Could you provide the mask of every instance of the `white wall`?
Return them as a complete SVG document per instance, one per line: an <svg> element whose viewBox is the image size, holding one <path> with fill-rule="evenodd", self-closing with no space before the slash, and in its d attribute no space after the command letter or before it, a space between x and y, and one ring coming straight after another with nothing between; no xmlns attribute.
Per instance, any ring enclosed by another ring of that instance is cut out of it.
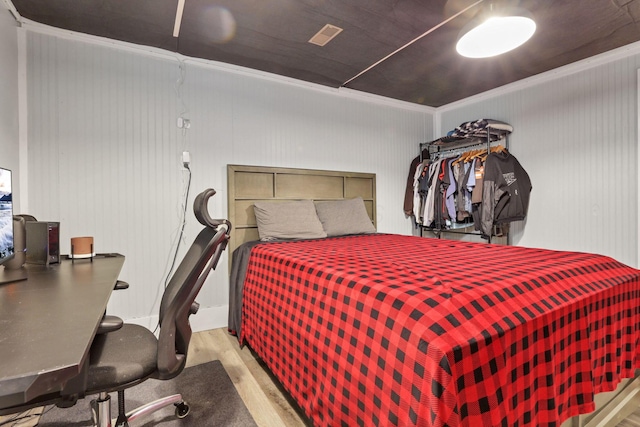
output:
<svg viewBox="0 0 640 427"><path fill-rule="evenodd" d="M94 235L97 252L119 252L127 256L121 277L132 284L129 290L112 294L109 312L142 322L153 321L179 226L186 175L181 165L181 151L191 152L193 177L188 205L188 221L182 249L189 245L199 229L190 209L195 193L211 186L219 192L210 205L214 217L227 217L226 164L242 164L373 172L377 174L378 231L411 234L411 226L402 209L408 167L420 142L432 139L433 109L304 84L235 68L230 70L190 60L181 62L174 58L31 31L26 31L27 47L29 212L41 220L60 221L62 252L68 252L70 236ZM228 297L227 253L197 299L203 306L193 321L196 329L226 325ZM191 128L184 133L175 126L178 115L191 120Z"/></svg>
<svg viewBox="0 0 640 427"><path fill-rule="evenodd" d="M16 23L9 11L0 7L0 137L0 166L17 171L19 166L19 119L18 80L18 45ZM19 175L14 173L13 182L13 190L19 192ZM19 203L16 199L16 205L19 209Z"/></svg>
<svg viewBox="0 0 640 427"><path fill-rule="evenodd" d="M515 127L510 140L513 153L529 173L533 186L528 217L523 227L521 223L514 227L514 245L600 253L637 267L638 231L637 70L640 66L640 44L635 44L625 48L563 68L439 110L442 133L472 118L492 118L507 121Z"/></svg>

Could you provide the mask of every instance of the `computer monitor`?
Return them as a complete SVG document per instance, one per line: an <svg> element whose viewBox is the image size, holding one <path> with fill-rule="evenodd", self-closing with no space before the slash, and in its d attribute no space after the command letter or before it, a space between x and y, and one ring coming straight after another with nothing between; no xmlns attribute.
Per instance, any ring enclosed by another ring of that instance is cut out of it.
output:
<svg viewBox="0 0 640 427"><path fill-rule="evenodd" d="M12 174L11 170L0 167L0 265L4 264L15 257L15 250L14 239L15 235L13 215L13 203ZM0 268L0 284L9 282L13 282L26 279L27 277L25 268L10 269L6 268Z"/></svg>
<svg viewBox="0 0 640 427"><path fill-rule="evenodd" d="M12 183L12 174L11 170L0 167L0 265L14 257L14 237L13 216Z"/></svg>

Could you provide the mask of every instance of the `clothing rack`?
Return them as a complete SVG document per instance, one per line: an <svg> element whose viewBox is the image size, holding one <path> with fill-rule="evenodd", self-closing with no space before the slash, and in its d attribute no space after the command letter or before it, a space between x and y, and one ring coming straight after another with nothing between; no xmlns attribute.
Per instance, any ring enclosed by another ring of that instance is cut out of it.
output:
<svg viewBox="0 0 640 427"><path fill-rule="evenodd" d="M485 142L477 143L463 147L437 151L430 152L430 156L431 160L450 158L459 156L466 152L486 149L488 151L498 143L503 141L493 141L489 143L489 145Z"/></svg>
<svg viewBox="0 0 640 427"><path fill-rule="evenodd" d="M427 149L432 159L437 158L447 158L462 154L464 152L485 147L489 152L493 143L501 143L504 139L507 150L509 147L509 138L510 130L492 128L491 125L487 125L485 132L475 132L467 137L442 137L430 142L424 142L420 144L420 151L421 155Z"/></svg>
<svg viewBox="0 0 640 427"><path fill-rule="evenodd" d="M473 122L468 122L464 123L453 131L453 136L448 135L429 142L420 143L420 160L423 160L423 153L427 150L432 161L439 159L451 158L473 150L486 149L488 155L491 151L492 146L500 144L504 141L505 148L509 150L509 135L512 131L511 126L506 123L483 119ZM430 228L423 225L420 226L420 235L425 229L433 232L439 239L442 232L474 235L478 235L478 231L468 231L467 229L473 225L473 222L460 224L446 228ZM462 128L466 125L475 125L481 123L482 129L472 129L468 131ZM509 237L507 232L507 244L509 244ZM491 244L491 235L487 241ZM495 122L495 127L491 125Z"/></svg>

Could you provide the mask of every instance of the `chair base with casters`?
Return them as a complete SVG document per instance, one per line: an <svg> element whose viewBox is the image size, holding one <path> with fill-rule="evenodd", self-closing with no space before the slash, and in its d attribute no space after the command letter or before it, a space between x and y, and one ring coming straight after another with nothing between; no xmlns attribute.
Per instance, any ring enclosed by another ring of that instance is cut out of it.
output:
<svg viewBox="0 0 640 427"><path fill-rule="evenodd" d="M90 356L91 363L88 374L86 394L98 394L98 398L91 402L94 425L101 427L122 427L127 426L128 422L173 404L176 404L176 415L183 417L188 414L189 408L180 395L173 395L150 403L127 413L125 407L125 389L136 385L153 376L157 369L156 356L158 341L154 334L145 327L132 324L125 324L118 330L97 336L92 346ZM111 397L108 392L117 391L118 395L118 418L111 420ZM136 344L132 347L132 338Z"/></svg>
<svg viewBox="0 0 640 427"><path fill-rule="evenodd" d="M180 394L176 394L164 397L148 403L133 410L125 413L123 407L120 411L120 402L124 402L124 391L118 391L119 413L118 418L110 419L111 413L110 408L111 402L111 398L109 394L105 392L100 393L97 399L91 400L92 418L95 426L104 426L123 427L136 420L171 405L175 405L175 414L177 418L181 419L186 417L190 411L189 405L185 402Z"/></svg>

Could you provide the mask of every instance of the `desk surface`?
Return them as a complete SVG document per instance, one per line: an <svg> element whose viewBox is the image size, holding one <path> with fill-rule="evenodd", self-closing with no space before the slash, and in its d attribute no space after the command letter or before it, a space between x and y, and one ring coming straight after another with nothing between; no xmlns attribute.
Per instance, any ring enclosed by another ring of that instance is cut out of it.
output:
<svg viewBox="0 0 640 427"><path fill-rule="evenodd" d="M49 266L26 264L28 279L0 285L0 408L22 404L42 395L59 391L67 381L79 374L86 359L98 325L105 311L112 290L124 262L124 256L117 255L77 261L64 260L60 263Z"/></svg>

